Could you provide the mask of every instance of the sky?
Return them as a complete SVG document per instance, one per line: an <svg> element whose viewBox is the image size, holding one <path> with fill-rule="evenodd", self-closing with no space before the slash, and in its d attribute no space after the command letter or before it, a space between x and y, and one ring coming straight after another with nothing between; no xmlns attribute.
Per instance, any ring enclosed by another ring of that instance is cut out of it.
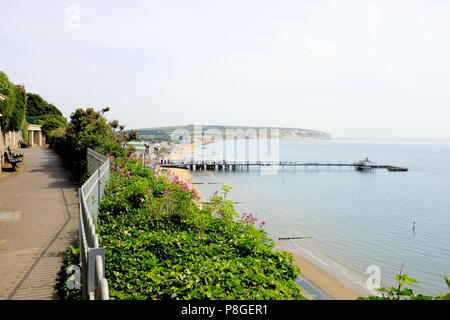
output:
<svg viewBox="0 0 450 320"><path fill-rule="evenodd" d="M67 117L78 107L111 108L109 119L117 119L129 129L198 123L206 124L294 127L324 131L338 137L450 138L450 0L423 1L364 1L236 0L144 1L38 1L2 0L0 8L0 70L6 73L12 82L25 85L27 91L40 94L43 98L57 106Z"/></svg>

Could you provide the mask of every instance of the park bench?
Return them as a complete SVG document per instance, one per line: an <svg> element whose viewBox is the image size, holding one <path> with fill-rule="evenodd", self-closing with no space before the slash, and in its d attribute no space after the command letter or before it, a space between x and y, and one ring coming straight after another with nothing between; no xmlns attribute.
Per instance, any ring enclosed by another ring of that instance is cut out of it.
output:
<svg viewBox="0 0 450 320"><path fill-rule="evenodd" d="M5 153L5 158L6 162L10 163L15 171L18 163L23 161L23 153L15 153L13 152L11 147L9 146L8 145L7 150Z"/></svg>

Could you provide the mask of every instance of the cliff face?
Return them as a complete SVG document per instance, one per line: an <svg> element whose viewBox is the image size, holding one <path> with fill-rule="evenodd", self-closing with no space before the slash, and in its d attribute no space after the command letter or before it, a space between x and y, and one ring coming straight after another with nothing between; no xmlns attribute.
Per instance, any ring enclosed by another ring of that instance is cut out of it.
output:
<svg viewBox="0 0 450 320"><path fill-rule="evenodd" d="M331 139L331 135L327 133L320 131L313 130L299 129L279 129L280 131L280 138L285 139L325 139L323 140Z"/></svg>

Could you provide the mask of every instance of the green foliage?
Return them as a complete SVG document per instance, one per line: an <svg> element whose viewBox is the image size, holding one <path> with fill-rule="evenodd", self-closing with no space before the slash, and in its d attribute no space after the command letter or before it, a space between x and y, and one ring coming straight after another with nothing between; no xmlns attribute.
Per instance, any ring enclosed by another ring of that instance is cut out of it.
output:
<svg viewBox="0 0 450 320"><path fill-rule="evenodd" d="M48 136L49 145L58 152L63 155L66 163L72 172L75 182L81 184L87 177L87 163L86 158L87 148L90 148L102 154L109 154L123 157L131 154L133 150L124 148L124 141L130 137L121 131L117 132L107 123L106 119L103 115L105 109L100 112L98 112L91 108L83 109L79 108L70 115L71 121L64 129L52 120L48 120L44 124L49 131Z"/></svg>
<svg viewBox="0 0 450 320"><path fill-rule="evenodd" d="M9 80L6 74L0 71L0 93L6 98L4 101L0 101L0 112L2 113L1 126L4 132L8 131L10 117L12 113L15 106L15 101L14 86Z"/></svg>
<svg viewBox="0 0 450 320"><path fill-rule="evenodd" d="M42 128L41 128L43 133L47 135L49 135L51 131L55 130L59 128L64 128L66 125L66 120L64 117L60 116L49 115L45 115L41 117L42 119Z"/></svg>
<svg viewBox="0 0 450 320"><path fill-rule="evenodd" d="M436 300L450 300L450 291L447 295L441 294L437 297L436 296ZM446 280L447 285L449 288L450 290L450 277L446 276L448 277L444 277L445 282Z"/></svg>
<svg viewBox="0 0 450 320"><path fill-rule="evenodd" d="M76 266L80 267L79 255L80 249L78 243L71 246L67 251L59 253L62 258L62 265L60 269L57 274L56 283L54 289L59 299L64 300L81 300L81 290L69 289L66 284L69 277L67 271L70 266Z"/></svg>
<svg viewBox="0 0 450 320"><path fill-rule="evenodd" d="M65 127L67 122L63 116L61 111L56 107L52 104L45 101L42 97L37 94L27 93L26 96L27 100L27 104L26 117L38 119L39 123L42 127L43 134L49 135L51 131L61 128Z"/></svg>
<svg viewBox="0 0 450 320"><path fill-rule="evenodd" d="M440 294L439 296L435 297L422 294L414 294L413 290L409 288L404 288L404 284L410 284L417 283L417 280L399 272L401 273L397 275L393 278L397 281L398 285L397 287L391 287L390 289L383 287L377 289L381 294L381 296L377 296L371 295L365 298L360 297L356 300L450 300L450 293L446 295ZM450 277L444 277L449 287L450 288Z"/></svg>
<svg viewBox="0 0 450 320"><path fill-rule="evenodd" d="M2 115L1 123L2 131L6 132L9 131L16 131L21 130L23 125L25 114L26 107L27 103L25 90L23 86L17 85L17 86L10 82L6 74L0 71L0 93L7 98L3 101L0 101L0 111Z"/></svg>
<svg viewBox="0 0 450 320"><path fill-rule="evenodd" d="M27 110L26 115L32 117L36 117L38 118L45 115L63 116L61 111L56 107L53 104L49 103L37 94L27 93Z"/></svg>
<svg viewBox="0 0 450 320"><path fill-rule="evenodd" d="M22 136L24 144L27 145L28 143L28 124L25 120L23 125L22 132Z"/></svg>
<svg viewBox="0 0 450 320"><path fill-rule="evenodd" d="M139 161L120 158L113 158L111 177L99 210L97 230L101 245L105 248L106 264L106 276L108 280L111 299L304 299L295 281L300 271L294 264L292 254L273 251L274 243L261 228L238 219L231 200L225 199L231 187L223 187L221 194L215 193L209 204L201 207L195 202L199 200L197 192L172 174L156 176L150 169L143 167Z"/></svg>
<svg viewBox="0 0 450 320"><path fill-rule="evenodd" d="M26 94L25 90L23 86L14 86L15 100L15 106L12 112L10 120L8 125L8 129L12 131L17 131L22 129L25 117L27 103L26 98Z"/></svg>

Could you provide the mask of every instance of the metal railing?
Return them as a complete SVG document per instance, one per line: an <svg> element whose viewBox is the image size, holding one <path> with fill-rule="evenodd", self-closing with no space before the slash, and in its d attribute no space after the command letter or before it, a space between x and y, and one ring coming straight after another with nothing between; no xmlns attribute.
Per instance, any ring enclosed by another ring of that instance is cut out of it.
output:
<svg viewBox="0 0 450 320"><path fill-rule="evenodd" d="M109 178L109 172L110 162L108 158L88 148L87 154L88 172L91 176L83 185L79 190L79 234L81 271L82 293L83 299L94 300L109 300L109 296L108 281L104 278L105 262L104 248L99 247L99 242L96 227L99 204L104 195L105 185Z"/></svg>

